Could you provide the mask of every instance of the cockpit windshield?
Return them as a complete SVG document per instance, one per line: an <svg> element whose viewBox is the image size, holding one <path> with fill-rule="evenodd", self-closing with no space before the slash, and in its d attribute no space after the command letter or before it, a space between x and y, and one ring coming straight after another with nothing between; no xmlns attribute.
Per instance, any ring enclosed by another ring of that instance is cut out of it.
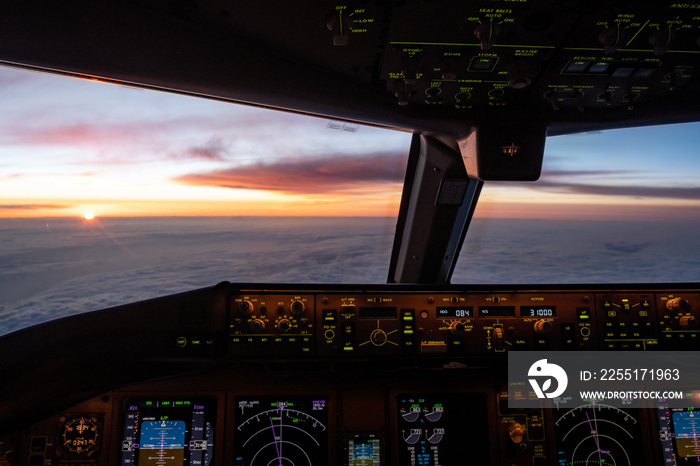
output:
<svg viewBox="0 0 700 466"><path fill-rule="evenodd" d="M411 137L410 134L173 94L3 68L0 72L0 93L5 104L0 119L0 268L0 334L53 318L210 285L225 280L245 282L385 283Z"/></svg>
<svg viewBox="0 0 700 466"><path fill-rule="evenodd" d="M225 102L2 68L0 78L3 107L0 119L0 334L54 318L223 282L385 283L411 140L408 133L231 104ZM486 182L451 282L456 283L581 283L699 280L697 236L700 214L700 186L692 175L700 170L694 152L700 143L700 125L693 123L548 138L542 179L530 184Z"/></svg>
<svg viewBox="0 0 700 466"><path fill-rule="evenodd" d="M547 139L542 174L537 183L486 183L483 190L453 277L452 283L530 283L534 284L589 283L697 282L700 278L700 247L697 243L697 233L700 227L700 185L696 175L700 170L697 148L700 144L700 122L622 129L551 137Z"/></svg>

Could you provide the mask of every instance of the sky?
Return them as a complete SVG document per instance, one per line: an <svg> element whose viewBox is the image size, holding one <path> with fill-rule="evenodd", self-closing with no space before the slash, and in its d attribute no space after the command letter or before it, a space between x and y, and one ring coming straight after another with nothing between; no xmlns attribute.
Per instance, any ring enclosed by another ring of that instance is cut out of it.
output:
<svg viewBox="0 0 700 466"><path fill-rule="evenodd" d="M4 104L0 116L0 217L80 217L90 210L96 217L161 216L303 215L308 216L397 216L411 134L362 126L337 124L332 121L202 99L0 67L0 98ZM485 183L476 217L609 220L654 218L665 221L697 217L700 200L700 158L695 155L700 143L700 123L655 127L548 138L542 177L535 183Z"/></svg>

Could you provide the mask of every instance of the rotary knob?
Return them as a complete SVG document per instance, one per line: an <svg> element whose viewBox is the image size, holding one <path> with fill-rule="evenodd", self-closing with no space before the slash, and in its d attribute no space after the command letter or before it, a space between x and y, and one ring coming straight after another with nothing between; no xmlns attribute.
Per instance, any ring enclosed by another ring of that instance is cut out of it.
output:
<svg viewBox="0 0 700 466"><path fill-rule="evenodd" d="M248 315L252 313L254 309L254 306L252 302L248 300L245 300L239 303L239 310L243 313Z"/></svg>
<svg viewBox="0 0 700 466"><path fill-rule="evenodd" d="M667 300L666 304L667 310L678 311L683 309L687 309L689 306L688 302L681 298L675 298Z"/></svg>
<svg viewBox="0 0 700 466"><path fill-rule="evenodd" d="M286 332L290 330L291 328L291 321L288 319L282 319L278 321L277 326L278 330L282 332Z"/></svg>
<svg viewBox="0 0 700 466"><path fill-rule="evenodd" d="M508 64L507 69L508 83L509 87L516 89L521 89L526 87L532 83L532 75L531 75L529 63L525 61L516 61Z"/></svg>
<svg viewBox="0 0 700 466"><path fill-rule="evenodd" d="M305 306L303 302L299 300L294 300L296 301L293 301L290 308L293 314L301 314L305 311Z"/></svg>
<svg viewBox="0 0 700 466"><path fill-rule="evenodd" d="M250 325L251 329L255 332L261 332L265 327L265 323L263 320L259 319L253 319Z"/></svg>
<svg viewBox="0 0 700 466"><path fill-rule="evenodd" d="M370 334L370 339L373 345L377 346L381 346L385 344L388 338L386 332L380 329L376 329Z"/></svg>
<svg viewBox="0 0 700 466"><path fill-rule="evenodd" d="M652 46L654 50L654 55L662 55L666 53L670 44L671 40L671 33L670 29L661 29L652 33L649 37L649 42Z"/></svg>
<svg viewBox="0 0 700 466"><path fill-rule="evenodd" d="M452 322L449 327L449 330L451 334L456 335L460 335L464 334L465 330L465 326L464 323L460 322Z"/></svg>
<svg viewBox="0 0 700 466"><path fill-rule="evenodd" d="M348 44L349 40L349 36L352 26L352 19L347 15L343 15L343 11L339 10L328 19L326 23L327 28L332 32L333 38L333 46L344 46Z"/></svg>
<svg viewBox="0 0 700 466"><path fill-rule="evenodd" d="M500 32L500 25L491 21L487 23L483 23L478 25L474 30L474 34L480 42L481 50L488 50L492 48L495 43L496 38Z"/></svg>
<svg viewBox="0 0 700 466"><path fill-rule="evenodd" d="M682 316L680 319L680 324L681 328L687 329L691 329L696 327L697 323L696 318L693 316Z"/></svg>
<svg viewBox="0 0 700 466"><path fill-rule="evenodd" d="M605 55L606 54L611 54L616 52L619 44L620 38L620 34L617 28L607 28L599 33L598 38L599 42L603 45Z"/></svg>
<svg viewBox="0 0 700 466"><path fill-rule="evenodd" d="M552 323L549 321L543 320L539 320L535 322L534 327L534 331L538 334L549 334L552 329Z"/></svg>

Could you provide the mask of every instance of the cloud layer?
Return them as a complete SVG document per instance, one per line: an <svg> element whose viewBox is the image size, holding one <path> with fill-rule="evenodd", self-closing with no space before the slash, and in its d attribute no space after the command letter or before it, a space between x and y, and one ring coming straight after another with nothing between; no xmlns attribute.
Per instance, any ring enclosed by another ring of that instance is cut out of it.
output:
<svg viewBox="0 0 700 466"><path fill-rule="evenodd" d="M4 210L8 211L19 210L29 210L52 209L64 209L72 207L71 205L61 204L10 204L6 205L0 205L0 211Z"/></svg>
<svg viewBox="0 0 700 466"><path fill-rule="evenodd" d="M394 218L233 218L105 219L103 228L138 259L138 262L99 228L70 219L38 221L12 219L3 223L0 280L0 333L59 317L216 284L220 281L274 283L294 282L323 283L385 283L395 224ZM660 222L606 222L493 219L474 218L451 282L505 284L664 282L700 282L700 247L695 236L700 223L696 218L684 228L671 228Z"/></svg>
<svg viewBox="0 0 700 466"><path fill-rule="evenodd" d="M377 187L402 183L405 174L406 154L390 153L377 153L367 156L343 155L337 154L322 158L308 158L294 161L282 160L271 163L256 163L202 173L181 176L174 179L181 183L202 186L211 186L235 189L250 189L299 194L321 194L335 191L362 188L373 186Z"/></svg>
<svg viewBox="0 0 700 466"><path fill-rule="evenodd" d="M45 222L15 219L8 219L2 239L12 246L0 250L0 261L4 266L0 272L0 334L25 326L68 315L212 285L224 280L244 282L385 283L394 229L394 220L390 218L221 218L217 218L104 219L104 229L70 219L53 219Z"/></svg>

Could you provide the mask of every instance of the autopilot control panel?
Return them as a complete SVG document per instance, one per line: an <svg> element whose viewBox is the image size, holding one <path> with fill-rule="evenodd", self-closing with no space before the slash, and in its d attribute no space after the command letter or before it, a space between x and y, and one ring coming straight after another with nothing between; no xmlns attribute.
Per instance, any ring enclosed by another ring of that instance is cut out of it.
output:
<svg viewBox="0 0 700 466"><path fill-rule="evenodd" d="M363 290L343 289L291 292L268 290L236 290L229 299L229 353L248 357L268 357L283 356L345 358L380 356L426 357L435 356L497 356L512 351L556 351L597 350L634 351L695 349L699 347L700 332L697 326L697 310L700 306L700 292L683 290L631 291L496 290L468 292L455 288L450 291L416 291L404 292L388 289Z"/></svg>

